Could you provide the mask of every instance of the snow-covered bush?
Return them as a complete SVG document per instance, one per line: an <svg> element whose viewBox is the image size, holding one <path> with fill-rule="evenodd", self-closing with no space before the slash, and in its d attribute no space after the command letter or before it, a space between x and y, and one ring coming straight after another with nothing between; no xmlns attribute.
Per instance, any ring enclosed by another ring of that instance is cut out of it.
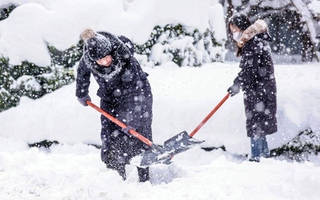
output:
<svg viewBox="0 0 320 200"><path fill-rule="evenodd" d="M74 74L71 67L79 60L82 54L81 44L70 48L62 52L57 50L53 47L48 47L52 60L51 66L38 66L27 61L22 62L20 65L10 65L8 59L4 58L0 58L0 112L2 111L18 105L21 97L26 96L33 99L36 99L61 87L74 81Z"/></svg>
<svg viewBox="0 0 320 200"><path fill-rule="evenodd" d="M35 64L28 61L24 61L19 65L13 65L9 64L9 59L4 57L0 57L0 112L2 111L18 105L21 97L26 96L33 99L36 99L61 87L74 81L74 77L72 68L82 55L82 44L80 41L76 46L72 46L64 51L59 51L53 46L48 45L48 51L52 61L50 66L38 66ZM5 20L16 7L17 6L12 4L0 9L0 20Z"/></svg>
<svg viewBox="0 0 320 200"><path fill-rule="evenodd" d="M173 61L175 63L179 66L200 66L204 63L214 62L223 60L223 44L217 42L212 31L208 29L202 33L195 29L187 28L179 24L175 25L169 24L163 27L155 26L147 42L141 45L135 45L135 53L148 56L145 60L140 59L140 62L145 65L153 65L157 66L169 61ZM139 58L140 56L136 56Z"/></svg>
<svg viewBox="0 0 320 200"><path fill-rule="evenodd" d="M271 155L274 157L283 156L286 158L300 162L301 161L309 161L309 157L314 155L318 155L320 151L320 137L319 133L314 132L310 129L301 132L294 138L288 143L278 148L271 150Z"/></svg>
<svg viewBox="0 0 320 200"><path fill-rule="evenodd" d="M9 15L16 7L15 5L11 5L1 8L0 9L0 21L8 17Z"/></svg>
<svg viewBox="0 0 320 200"><path fill-rule="evenodd" d="M48 45L49 52L53 66L62 66L65 68L71 68L79 61L82 56L83 52L83 42L80 40L77 45L72 46L69 48L63 51L60 51L53 46L52 45Z"/></svg>
<svg viewBox="0 0 320 200"><path fill-rule="evenodd" d="M9 64L9 60L5 58L1 58L0 79L1 84L0 99L0 110L5 110L11 107L19 105L19 101L22 96L28 96L29 98L36 99L61 87L74 81L74 77L72 67L81 59L83 48L83 44L80 40L77 44L63 51L60 51L52 45L48 44L48 49L51 59L51 66L38 66L25 60L21 65L13 66ZM147 56L146 62L140 60L142 65L158 65L170 61L174 62L179 66L201 66L202 63L208 63L223 60L222 54L223 48L222 44L217 42L213 36L213 34L208 28L204 33L200 33L197 29L188 29L179 24L177 25L169 25L164 27L156 26L150 35L150 39L143 45L135 45L136 56L139 58L139 54Z"/></svg>

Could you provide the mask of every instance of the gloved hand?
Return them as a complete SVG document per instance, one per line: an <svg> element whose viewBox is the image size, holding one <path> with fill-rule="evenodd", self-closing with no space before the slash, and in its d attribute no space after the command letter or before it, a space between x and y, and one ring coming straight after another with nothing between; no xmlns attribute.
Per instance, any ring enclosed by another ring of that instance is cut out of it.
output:
<svg viewBox="0 0 320 200"><path fill-rule="evenodd" d="M231 97L239 93L240 89L240 87L239 86L234 84L235 85L231 85L233 86L229 87L227 91L230 93Z"/></svg>
<svg viewBox="0 0 320 200"><path fill-rule="evenodd" d="M87 101L91 101L91 99L89 95L87 95L83 97L78 97L78 101L84 106L88 106L89 105L85 102Z"/></svg>

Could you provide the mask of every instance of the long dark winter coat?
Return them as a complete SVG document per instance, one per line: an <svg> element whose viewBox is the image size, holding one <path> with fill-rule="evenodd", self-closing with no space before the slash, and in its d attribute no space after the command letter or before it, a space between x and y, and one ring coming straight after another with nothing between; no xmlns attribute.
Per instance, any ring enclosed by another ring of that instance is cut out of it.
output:
<svg viewBox="0 0 320 200"><path fill-rule="evenodd" d="M128 46L132 45L131 41L124 37L118 37L106 32L98 32L106 37L110 40L112 47L111 55L113 59L111 66L107 67L99 67L97 63L90 60L87 51L81 58L77 72L77 81L76 97L83 97L88 94L88 90L90 82L90 75L93 75L99 86L97 94L101 99L100 106L102 109L134 129L141 134L152 141L152 132L151 128L152 118L152 95L150 86L147 79L147 75L141 68L138 62L133 55L133 49L129 49ZM101 138L102 142L101 157L102 161L108 164L116 163L123 164L127 162L132 157L140 153L142 149L149 148L139 140L123 132L120 127L101 115ZM124 43L128 43L126 46Z"/></svg>
<svg viewBox="0 0 320 200"><path fill-rule="evenodd" d="M267 26L263 21L259 20L246 30L245 30L239 43L238 44L241 48L241 57L240 66L241 70L238 74L233 83L244 91L244 100L246 119L247 136L251 137L255 135L259 136L263 136L277 132L277 124L276 113L277 109L276 96L276 82L274 74L274 69L270 47L268 43L271 39L267 31Z"/></svg>

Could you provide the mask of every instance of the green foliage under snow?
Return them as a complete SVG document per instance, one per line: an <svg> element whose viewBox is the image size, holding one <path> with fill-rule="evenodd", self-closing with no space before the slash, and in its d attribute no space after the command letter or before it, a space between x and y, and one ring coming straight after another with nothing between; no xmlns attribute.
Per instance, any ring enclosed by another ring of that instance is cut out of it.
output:
<svg viewBox="0 0 320 200"><path fill-rule="evenodd" d="M82 43L80 42L75 46L73 46L64 51L59 51L55 48L51 46L48 47L51 57L52 62L50 66L38 66L27 61L22 62L21 65L13 65L9 64L9 60L5 58L0 58L0 112L16 106L18 105L21 97L26 96L32 99L36 99L54 91L59 88L72 82L75 80L74 73L72 68L82 55Z"/></svg>
<svg viewBox="0 0 320 200"><path fill-rule="evenodd" d="M151 33L149 38L147 42L141 45L135 45L135 52L138 54L147 56L147 60L140 60L141 63L145 65L153 65L157 66L169 61L173 61L175 63L179 66L200 66L204 63L209 63L213 62L222 61L223 57L222 53L224 49L223 44L218 42L214 37L214 33L208 29L202 33L195 29L190 30L180 24L176 25L169 24L163 27L156 26Z"/></svg>
<svg viewBox="0 0 320 200"><path fill-rule="evenodd" d="M13 66L9 64L9 60L5 58L0 58L0 112L18 105L21 97L26 96L33 99L36 99L74 81L73 67L81 58L83 51L83 42L80 40L78 44L69 48L64 51L60 51L51 45L47 45L51 59L51 66L38 66L27 61L24 62L20 65ZM158 65L171 60L180 66L190 65L188 66L201 66L202 63L206 63L218 61L222 61L222 52L223 48L221 44L216 41L213 34L209 29L202 33L195 29L188 31L181 25L167 25L164 27L156 26L152 32L148 41L142 45L135 45L135 53L147 56L147 62L140 64L145 65L152 63L152 65ZM157 49L161 50L160 57L156 55Z"/></svg>
<svg viewBox="0 0 320 200"><path fill-rule="evenodd" d="M300 162L301 161L308 161L310 156L317 155L320 151L320 137L319 133L314 132L310 129L301 132L294 138L291 141L284 145L278 148L271 150L271 156L275 157L282 156L286 158Z"/></svg>

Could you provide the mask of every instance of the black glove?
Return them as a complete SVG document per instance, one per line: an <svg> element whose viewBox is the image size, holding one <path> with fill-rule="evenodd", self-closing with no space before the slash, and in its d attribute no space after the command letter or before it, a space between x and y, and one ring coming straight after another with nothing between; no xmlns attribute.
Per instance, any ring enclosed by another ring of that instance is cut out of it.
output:
<svg viewBox="0 0 320 200"><path fill-rule="evenodd" d="M87 101L91 101L91 99L89 95L87 95L83 97L78 97L78 101L84 106L88 106L89 105L85 102Z"/></svg>
<svg viewBox="0 0 320 200"><path fill-rule="evenodd" d="M233 86L229 87L227 91L230 93L231 97L239 93L240 89L240 87L239 86L234 84L235 85L231 85Z"/></svg>

